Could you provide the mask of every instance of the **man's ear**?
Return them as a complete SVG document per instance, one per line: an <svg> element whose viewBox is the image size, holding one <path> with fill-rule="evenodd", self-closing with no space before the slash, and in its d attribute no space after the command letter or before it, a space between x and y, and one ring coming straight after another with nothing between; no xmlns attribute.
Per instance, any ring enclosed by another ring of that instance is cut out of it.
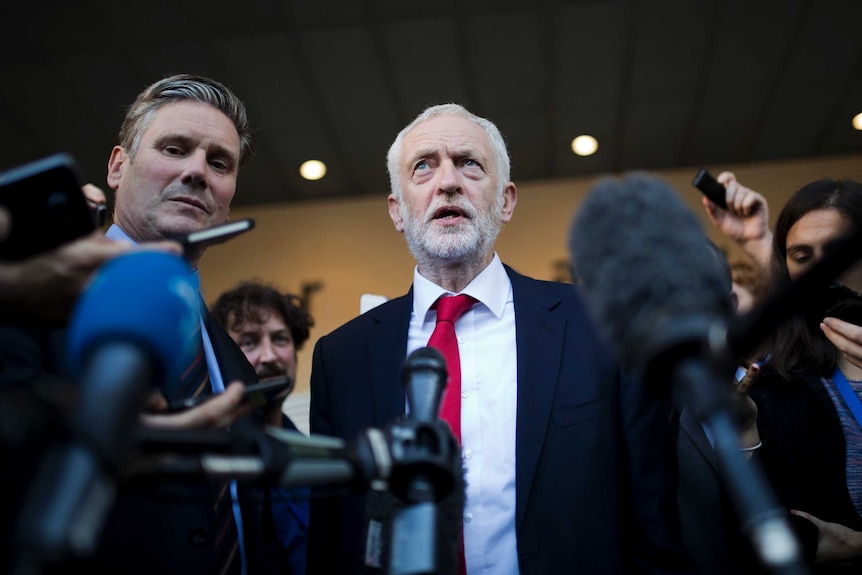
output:
<svg viewBox="0 0 862 575"><path fill-rule="evenodd" d="M117 192L123 176L126 164L130 159L125 149L120 146L115 146L112 151L108 164L107 182L110 188Z"/></svg>
<svg viewBox="0 0 862 575"><path fill-rule="evenodd" d="M396 230L400 233L404 233L404 226L400 211L400 201L391 193L388 198L388 209L391 220L392 220Z"/></svg>
<svg viewBox="0 0 862 575"><path fill-rule="evenodd" d="M513 182L509 182L503 189L503 195L504 199L501 217L502 223L508 223L512 218L515 206L517 202L517 191L516 186Z"/></svg>

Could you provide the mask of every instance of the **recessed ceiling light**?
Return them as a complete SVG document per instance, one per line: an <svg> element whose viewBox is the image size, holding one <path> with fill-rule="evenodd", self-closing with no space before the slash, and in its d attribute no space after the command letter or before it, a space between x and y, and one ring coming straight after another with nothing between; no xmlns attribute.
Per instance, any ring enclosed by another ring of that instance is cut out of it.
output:
<svg viewBox="0 0 862 575"><path fill-rule="evenodd" d="M316 160L307 160L300 167L300 173L302 177L308 180L318 180L324 177L327 170L326 166L322 161Z"/></svg>
<svg viewBox="0 0 862 575"><path fill-rule="evenodd" d="M574 153L580 156L588 156L593 154L597 151L598 145L597 141L594 137L587 135L581 135L573 139L571 146Z"/></svg>
<svg viewBox="0 0 862 575"><path fill-rule="evenodd" d="M859 113L853 118L852 123L853 127L857 130L862 130L862 113Z"/></svg>

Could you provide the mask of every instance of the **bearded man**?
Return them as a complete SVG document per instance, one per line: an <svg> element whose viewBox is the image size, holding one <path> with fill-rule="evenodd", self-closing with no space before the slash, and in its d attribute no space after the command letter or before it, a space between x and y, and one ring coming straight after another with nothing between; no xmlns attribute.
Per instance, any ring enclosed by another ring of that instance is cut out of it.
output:
<svg viewBox="0 0 862 575"><path fill-rule="evenodd" d="M459 572L505 574L558 574L681 573L690 570L676 524L673 447L661 403L647 397L642 385L624 377L598 338L574 286L527 278L502 263L494 248L498 232L513 216L518 191L509 177L509 158L502 135L493 123L453 104L430 107L399 133L387 154L390 180L389 213L396 230L403 234L416 261L411 291L359 316L316 342L311 380L311 432L351 439L368 427L380 427L405 414L405 393L399 377L404 359L416 349L428 345L446 298L467 294L468 309L453 320L460 365L448 364L449 380L441 412L460 441L466 484L466 501L458 530L463 530ZM359 573L373 570L376 559L361 495L335 498L313 497L310 518L308 573ZM460 377L460 391L454 390L453 366Z"/></svg>

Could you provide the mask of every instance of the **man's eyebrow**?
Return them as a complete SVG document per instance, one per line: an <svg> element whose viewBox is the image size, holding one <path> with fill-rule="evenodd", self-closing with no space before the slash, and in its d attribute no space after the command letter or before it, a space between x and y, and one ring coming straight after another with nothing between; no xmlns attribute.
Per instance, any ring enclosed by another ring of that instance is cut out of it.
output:
<svg viewBox="0 0 862 575"><path fill-rule="evenodd" d="M167 132L158 137L154 142L156 146L158 146L170 143L175 143L190 146L196 143L195 139L187 135L176 132ZM229 162L231 168L235 167L238 163L239 159L237 155L227 148L217 143L211 143L208 151L208 155L214 155L217 157L222 158Z"/></svg>
<svg viewBox="0 0 862 575"><path fill-rule="evenodd" d="M154 142L156 144L164 144L173 142L183 144L191 144L194 140L190 137L181 133L175 132L166 132L157 137Z"/></svg>
<svg viewBox="0 0 862 575"><path fill-rule="evenodd" d="M422 158L435 157L440 154L439 153L436 148L430 147L420 148L414 151L409 157L409 162L411 165L415 163Z"/></svg>
<svg viewBox="0 0 862 575"><path fill-rule="evenodd" d="M467 145L462 146L454 147L449 150L447 154L454 158L460 158L469 157L478 159L484 162L487 158L478 147ZM410 164L411 166L419 160L425 158L437 158L440 154L439 148L434 147L427 147L423 148L418 148L415 152L410 155Z"/></svg>

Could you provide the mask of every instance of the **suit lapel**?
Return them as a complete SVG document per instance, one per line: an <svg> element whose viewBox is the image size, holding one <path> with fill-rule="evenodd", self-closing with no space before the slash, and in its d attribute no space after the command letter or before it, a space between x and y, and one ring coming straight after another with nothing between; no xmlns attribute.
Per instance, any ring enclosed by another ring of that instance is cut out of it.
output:
<svg viewBox="0 0 862 575"><path fill-rule="evenodd" d="M253 383L259 380L253 367L237 344L233 341L221 325L216 322L209 313L205 304L201 299L201 315L215 355L219 365L219 369L225 386L235 380L240 380L246 383Z"/></svg>
<svg viewBox="0 0 862 575"><path fill-rule="evenodd" d="M680 417L680 430L696 449L718 474L717 464L714 450L707 437L701 423L696 416L693 409L687 406L682 411Z"/></svg>
<svg viewBox="0 0 862 575"><path fill-rule="evenodd" d="M412 288L407 295L395 299L382 306L368 311L373 327L366 343L371 366L371 388L374 411L374 425L382 426L405 414L405 396L404 387L401 381L401 372L406 355L409 325L413 299Z"/></svg>
<svg viewBox="0 0 862 575"><path fill-rule="evenodd" d="M516 526L520 528L547 431L557 383L566 326L565 318L554 309L560 301L557 296L542 288L541 283L516 273L507 267L507 271L512 281L516 322L517 374L516 470Z"/></svg>

